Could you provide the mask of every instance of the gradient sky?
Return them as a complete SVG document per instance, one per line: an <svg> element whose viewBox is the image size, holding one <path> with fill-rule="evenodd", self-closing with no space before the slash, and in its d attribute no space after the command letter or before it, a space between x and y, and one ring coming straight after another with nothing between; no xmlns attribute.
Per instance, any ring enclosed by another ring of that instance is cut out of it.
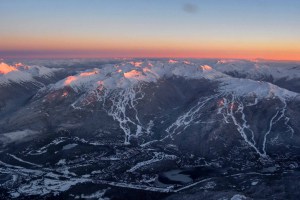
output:
<svg viewBox="0 0 300 200"><path fill-rule="evenodd" d="M300 0L182 0L0 0L0 57L7 57L153 57L186 57L241 58L258 58L282 60L300 60Z"/></svg>

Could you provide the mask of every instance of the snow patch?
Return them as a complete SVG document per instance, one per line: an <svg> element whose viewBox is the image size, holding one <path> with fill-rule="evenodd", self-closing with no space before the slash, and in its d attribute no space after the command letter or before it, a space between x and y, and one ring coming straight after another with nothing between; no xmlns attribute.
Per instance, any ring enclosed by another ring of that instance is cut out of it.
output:
<svg viewBox="0 0 300 200"><path fill-rule="evenodd" d="M64 146L63 146L62 150L69 150L77 146L77 144L73 143L75 144L68 144Z"/></svg>
<svg viewBox="0 0 300 200"><path fill-rule="evenodd" d="M233 200L242 200L247 199L247 197L243 195L237 194L235 195L230 199Z"/></svg>
<svg viewBox="0 0 300 200"><path fill-rule="evenodd" d="M30 130L26 129L28 130L23 130L19 131L11 132L0 134L0 142L5 143L3 144L13 143L11 142L28 141L26 140L31 139L36 136L36 135L40 133L37 131Z"/></svg>

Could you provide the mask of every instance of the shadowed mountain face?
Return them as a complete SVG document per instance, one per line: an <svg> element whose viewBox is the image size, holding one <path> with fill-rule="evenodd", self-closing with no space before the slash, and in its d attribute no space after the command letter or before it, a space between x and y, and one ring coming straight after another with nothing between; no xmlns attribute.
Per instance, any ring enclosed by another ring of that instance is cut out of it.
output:
<svg viewBox="0 0 300 200"><path fill-rule="evenodd" d="M1 91L0 100L0 117L4 117L5 115L9 115L13 112L19 109L29 101L36 93L40 88L44 87L49 84L57 81L62 78L63 78L68 74L63 69L57 68L52 69L40 66L29 66L19 63L12 65L7 64L2 62L0 65L0 93Z"/></svg>
<svg viewBox="0 0 300 200"><path fill-rule="evenodd" d="M299 63L276 63L233 60L161 60L112 61L113 64L98 62L80 63L81 67L65 67L56 63L55 68L34 67L38 71L42 69L47 72L47 76L26 71L30 66L20 68L5 64L9 69L16 68L11 72L0 74L0 91L1 95L0 114L0 173L1 195L10 198L73 198L148 199L202 199L239 199L272 197L275 188L281 198L296 198L297 190L289 179L299 177L300 129L299 121L300 113L299 77L300 71ZM20 72L29 74L26 80L10 77L21 77ZM282 188L290 185L289 191ZM264 191L259 193L254 190Z"/></svg>

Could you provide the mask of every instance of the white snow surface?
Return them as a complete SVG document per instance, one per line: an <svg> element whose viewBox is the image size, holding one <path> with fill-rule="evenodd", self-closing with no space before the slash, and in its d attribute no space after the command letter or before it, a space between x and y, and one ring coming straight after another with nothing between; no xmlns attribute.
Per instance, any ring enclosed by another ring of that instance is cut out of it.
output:
<svg viewBox="0 0 300 200"><path fill-rule="evenodd" d="M14 142L23 141L27 139L29 139L37 135L39 132L31 130L26 129L26 130L15 131L13 132L4 133L0 134L0 142L4 143L5 144Z"/></svg>
<svg viewBox="0 0 300 200"><path fill-rule="evenodd" d="M213 68L219 71L224 72L234 72L239 74L244 75L248 78L260 79L261 78L267 78L269 77L276 81L276 80L283 79L289 80L296 79L300 79L300 63L294 62L270 62L259 60L249 60L229 59L218 60L220 61L213 65Z"/></svg>
<svg viewBox="0 0 300 200"><path fill-rule="evenodd" d="M235 78L221 72L220 67L212 67L208 65L199 64L183 60L174 61L173 59L169 61L156 61L130 62L126 61L120 64L114 65L107 65L100 69L97 68L78 73L77 75L67 77L53 85L51 89L55 90L65 88L67 85L77 92L91 92L95 90L109 89L109 90L133 88L141 83L147 83L156 82L162 78L177 77L188 79L205 79L220 82L219 92L229 94L233 93L237 96L254 96L260 99L265 98L271 98L276 97L282 100L298 96L300 94L279 87L268 82L251 80L246 78ZM239 61L236 69L243 70L250 64L246 63L244 67L244 61ZM274 70L268 69L269 73L273 73ZM294 76L296 77L300 76L299 74ZM220 65L226 61L222 61ZM250 71L254 68L250 67ZM259 71L262 69L257 69L255 70ZM229 63L234 62L229 60ZM290 72L293 74L294 71Z"/></svg>
<svg viewBox="0 0 300 200"><path fill-rule="evenodd" d="M231 93L241 97L246 96L254 96L258 98L258 99L269 98L274 98L276 97L283 101L286 99L290 99L300 95L298 93L294 92L288 90L267 82L257 81L251 80L251 79L229 78L225 78L227 79L223 79L223 83L221 84L220 91L224 93Z"/></svg>
<svg viewBox="0 0 300 200"><path fill-rule="evenodd" d="M247 199L247 197L243 195L237 194L235 195L230 199L233 200L242 200Z"/></svg>
<svg viewBox="0 0 300 200"><path fill-rule="evenodd" d="M135 85L141 82L155 82L160 79L164 77L168 77L175 76L182 77L190 79L196 79L200 78L213 79L224 75L221 73L219 73L208 66L198 66L194 64L190 63L180 62L174 63L155 61L149 61L145 62L125 62L118 65L107 65L101 69L94 69L85 71L78 74L74 76L70 76L61 81L57 83L54 87L56 89L62 88L68 85L72 87L76 91L83 89L94 89L100 86L100 85L108 89L125 88Z"/></svg>
<svg viewBox="0 0 300 200"><path fill-rule="evenodd" d="M62 69L57 68L49 68L41 66L30 66L19 63L12 65L6 64L8 63L1 62L0 65L0 86L3 85L8 85L14 83L23 84L21 83L28 82L38 82L34 79L37 78L44 78L51 77L55 74L54 73Z"/></svg>

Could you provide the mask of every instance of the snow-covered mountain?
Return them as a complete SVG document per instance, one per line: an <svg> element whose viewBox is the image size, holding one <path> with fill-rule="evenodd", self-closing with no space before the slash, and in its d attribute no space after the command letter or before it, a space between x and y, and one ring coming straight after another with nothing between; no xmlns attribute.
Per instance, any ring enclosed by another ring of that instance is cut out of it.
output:
<svg viewBox="0 0 300 200"><path fill-rule="evenodd" d="M279 86L300 93L300 75L299 70L300 66L300 62L281 62L257 60L249 61L251 60L220 60L213 64L213 68L217 70L235 77L243 78L247 78L260 81L266 81L275 84Z"/></svg>
<svg viewBox="0 0 300 200"><path fill-rule="evenodd" d="M251 80L251 77L256 75L252 69L248 69L249 73L249 78L237 78L229 76L223 73L217 67L217 70L207 65L197 65L197 64L185 61L177 61L171 60L167 62L149 62L126 62L119 65L107 65L100 69L97 68L81 72L73 76L69 76L55 84L54 86L51 86L51 90L56 89L61 89L71 87L76 92L92 92L100 88L111 90L119 89L123 89L135 87L140 84L151 83L156 83L160 80L165 78L176 77L188 79L204 79L212 81L217 81L221 83L219 90L225 93L234 93L241 96L253 95L262 98L269 98L273 96L284 99L296 97L299 94L279 87L268 82ZM293 78L300 78L299 73L295 73L296 69L285 74L280 74L282 77ZM274 77L278 76L277 74L262 72L263 73ZM224 70L226 72L230 72L227 65ZM230 69L231 71L236 71L236 69ZM296 70L299 72L300 68ZM241 67L240 71L243 71Z"/></svg>
<svg viewBox="0 0 300 200"><path fill-rule="evenodd" d="M126 60L109 64L94 65L63 69L69 72L59 80L53 76L52 81L34 92L26 102L0 118L0 143L2 144L0 164L0 173L9 175L1 179L4 192L15 198L31 195L46 197L56 195L63 197L69 196L79 198L89 196L119 198L133 199L133 195L145 195L150 198L152 194L160 198L175 194L174 199L183 192L191 190L219 190L234 191L247 196L258 182L265 183L269 174L284 172L285 176L290 173L295 177L299 177L295 171L299 170L300 126L298 121L300 114L300 96L297 90L290 90L280 86L276 80L296 80L300 71L299 67L289 67L281 69L279 63L276 70L270 65L254 69L250 61L184 60L168 60L162 59L142 60ZM8 65L5 71L12 70L6 74L23 69ZM238 175L238 184L229 184L225 183ZM289 184L283 180L275 184ZM273 79L261 79L262 75ZM238 194L228 193L230 198ZM126 194L129 190L133 190L132 195ZM89 186L96 189L88 192ZM258 198L261 194L252 194ZM277 74L277 70L285 71Z"/></svg>
<svg viewBox="0 0 300 200"><path fill-rule="evenodd" d="M3 62L1 62L0 65L0 87L3 86L11 84L20 84L28 82L30 82L37 85L41 84L39 80L41 78L51 78L59 71L63 69L52 68L52 69L41 66L28 66L21 63L18 63L14 65L10 65Z"/></svg>
<svg viewBox="0 0 300 200"><path fill-rule="evenodd" d="M246 76L249 78L251 78L255 79L272 77L275 81L284 78L289 80L292 79L299 79L300 77L299 71L300 63L294 62L266 62L262 61L236 60L219 60L214 66L214 68L220 71L228 73L235 73Z"/></svg>
<svg viewBox="0 0 300 200"><path fill-rule="evenodd" d="M29 99L41 88L48 84L56 81L65 76L66 74L63 69L55 68L48 68L41 66L30 66L20 63L10 65L1 61L0 66L0 117L5 115L11 112L20 107Z"/></svg>

